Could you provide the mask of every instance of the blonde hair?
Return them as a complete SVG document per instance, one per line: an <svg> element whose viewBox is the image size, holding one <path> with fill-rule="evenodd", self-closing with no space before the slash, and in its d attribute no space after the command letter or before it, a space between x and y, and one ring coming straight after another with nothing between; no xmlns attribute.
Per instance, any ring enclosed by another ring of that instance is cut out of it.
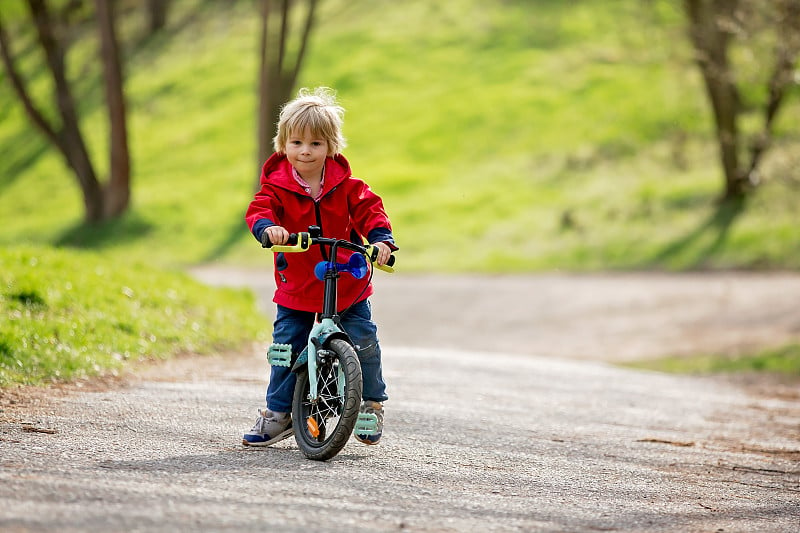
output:
<svg viewBox="0 0 800 533"><path fill-rule="evenodd" d="M276 152L285 153L286 144L290 134L303 132L307 128L312 134L326 140L328 144L328 156L334 156L340 153L346 146L346 141L342 134L344 108L337 104L335 91L327 87L319 87L312 90L305 88L300 89L297 97L284 105L280 113L277 132L273 140L273 145Z"/></svg>

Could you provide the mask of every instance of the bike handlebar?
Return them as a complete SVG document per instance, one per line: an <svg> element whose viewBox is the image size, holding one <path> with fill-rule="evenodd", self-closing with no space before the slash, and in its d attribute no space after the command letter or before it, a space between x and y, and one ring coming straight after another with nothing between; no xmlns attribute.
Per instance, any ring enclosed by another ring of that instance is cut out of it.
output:
<svg viewBox="0 0 800 533"><path fill-rule="evenodd" d="M314 236L308 232L291 233L285 245L274 245L272 244L266 231L262 234L262 247L267 248L275 252L292 253L308 251L312 245L318 244L329 245L335 245L365 255L376 268L390 273L394 273L395 256L391 255L385 265L379 265L375 264L379 250L373 245L360 245L344 239L329 238L318 236Z"/></svg>

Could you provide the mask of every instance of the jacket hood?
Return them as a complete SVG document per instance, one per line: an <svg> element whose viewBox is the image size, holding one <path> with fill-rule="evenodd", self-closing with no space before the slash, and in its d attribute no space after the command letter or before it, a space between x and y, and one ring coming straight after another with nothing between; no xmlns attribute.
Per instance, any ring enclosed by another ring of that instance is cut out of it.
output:
<svg viewBox="0 0 800 533"><path fill-rule="evenodd" d="M305 194L303 190L292 175L292 167L285 154L279 153L273 153L263 165L262 170L261 181L267 180L274 185L292 191ZM342 154L338 154L333 157L326 157L325 166L325 177L323 187L323 195L337 186L344 180L352 176L350 164Z"/></svg>

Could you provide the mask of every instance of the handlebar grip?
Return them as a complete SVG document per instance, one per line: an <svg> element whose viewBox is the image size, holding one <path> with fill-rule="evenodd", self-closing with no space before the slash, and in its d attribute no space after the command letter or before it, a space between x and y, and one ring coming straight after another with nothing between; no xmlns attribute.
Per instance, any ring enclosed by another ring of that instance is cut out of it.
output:
<svg viewBox="0 0 800 533"><path fill-rule="evenodd" d="M394 271L395 271L393 267L388 265L380 265L374 264L375 268L382 270L389 273L394 273Z"/></svg>
<svg viewBox="0 0 800 533"><path fill-rule="evenodd" d="M262 248L272 248L273 244L270 239L268 233L265 229L262 233L261 238ZM298 233L291 233L288 238L287 242L283 245L279 246L292 246L298 243Z"/></svg>
<svg viewBox="0 0 800 533"><path fill-rule="evenodd" d="M288 238L286 244L276 245L271 243L265 229L265 231L262 235L262 247L271 249L274 252L303 252L308 250L311 245L311 239L309 233L305 232L297 233L291 233Z"/></svg>
<svg viewBox="0 0 800 533"><path fill-rule="evenodd" d="M385 265L377 265L375 262L377 258L378 253L378 249L373 245L366 246L368 257L373 264L374 267L387 272L391 273L395 272L393 267L396 259L395 255L391 255Z"/></svg>

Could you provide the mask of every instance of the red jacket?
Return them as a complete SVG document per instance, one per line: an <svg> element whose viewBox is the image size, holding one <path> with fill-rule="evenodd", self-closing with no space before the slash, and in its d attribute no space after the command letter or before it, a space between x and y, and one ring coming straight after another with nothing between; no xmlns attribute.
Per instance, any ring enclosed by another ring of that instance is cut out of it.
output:
<svg viewBox="0 0 800 533"><path fill-rule="evenodd" d="M326 159L322 196L316 202L293 178L291 165L285 155L276 153L267 160L262 169L260 189L248 207L245 218L253 235L260 241L261 233L269 226L280 225L290 232L306 231L311 224L321 227L323 236L348 239L361 244L365 237L371 243L382 241L396 249L391 232L391 225L380 197L374 193L364 181L352 176L349 162L341 155ZM276 290L273 300L277 304L301 311L318 312L322 311L323 283L314 276L314 266L324 259L319 246L313 246L309 251L300 253L274 253ZM338 280L338 311L343 310L356 301L365 299L374 292L371 284L367 286L367 277L358 280L344 272ZM345 263L352 252L340 249L338 262Z"/></svg>

